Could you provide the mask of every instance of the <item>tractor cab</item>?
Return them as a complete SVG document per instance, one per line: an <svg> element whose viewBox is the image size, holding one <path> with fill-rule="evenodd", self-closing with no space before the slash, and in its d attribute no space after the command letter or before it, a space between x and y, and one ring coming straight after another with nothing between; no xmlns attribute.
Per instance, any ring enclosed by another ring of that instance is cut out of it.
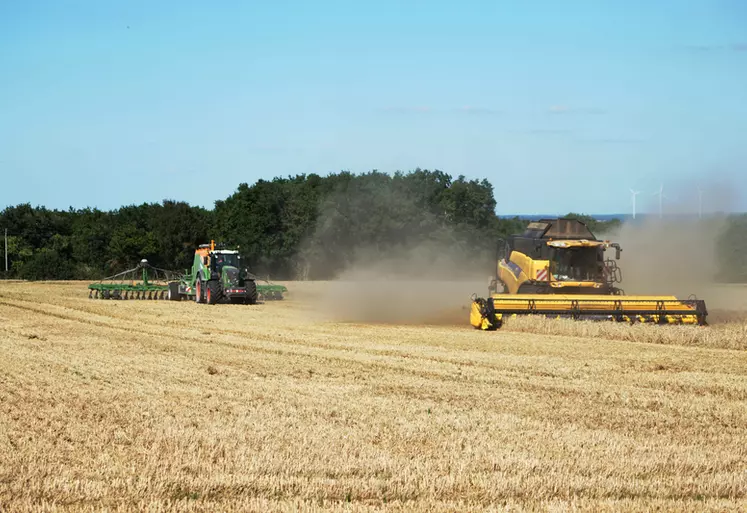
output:
<svg viewBox="0 0 747 513"><path fill-rule="evenodd" d="M225 250L216 250L210 254L210 263L214 270L220 273L224 267L228 267L239 268L240 264L240 256L237 251Z"/></svg>
<svg viewBox="0 0 747 513"><path fill-rule="evenodd" d="M214 240L209 244L201 244L196 251L196 255L201 259L201 267L209 271L210 274L222 275L224 267L227 270L232 268L238 271L240 268L241 258L237 250L224 249L221 247L216 247Z"/></svg>

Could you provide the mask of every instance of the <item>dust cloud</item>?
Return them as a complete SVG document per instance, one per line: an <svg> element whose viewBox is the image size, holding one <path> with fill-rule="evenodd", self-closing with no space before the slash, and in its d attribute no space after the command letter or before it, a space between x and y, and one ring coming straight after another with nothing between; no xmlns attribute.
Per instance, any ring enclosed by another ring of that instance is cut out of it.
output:
<svg viewBox="0 0 747 513"><path fill-rule="evenodd" d="M701 296L716 283L717 266L716 255L716 240L725 223L722 217L700 220L683 218L679 219L651 219L637 223L625 222L620 231L610 235L623 249L621 259L618 263L622 271L622 287L627 294L643 294L674 295L685 298L691 294Z"/></svg>
<svg viewBox="0 0 747 513"><path fill-rule="evenodd" d="M718 283L718 239L726 227L728 212L735 199L730 188L725 185L714 185L702 189L698 198L698 187L685 184L680 190L668 194L674 199L665 199L662 210L664 214L660 219L658 212L658 200L648 207L649 214L634 220L627 220L618 231L597 236L619 242L623 249L621 258L618 262L622 272L622 283L617 285L624 289L626 295L641 294L650 295L673 295L684 300L691 296L705 300L708 309L734 307L733 293L728 286Z"/></svg>
<svg viewBox="0 0 747 513"><path fill-rule="evenodd" d="M399 250L384 260L374 261L366 257L365 251L359 251L360 257L334 281L328 282L317 304L328 319L340 322L414 324L453 324L464 325L468 320L468 310L472 293L483 296L487 295L488 281L486 274L476 272L469 262L460 261L458 253L449 248L438 248L428 245Z"/></svg>
<svg viewBox="0 0 747 513"><path fill-rule="evenodd" d="M306 257L316 270L338 269L335 279L325 282L313 300L316 316L337 322L412 324L465 324L468 320L469 297L474 293L485 297L488 289L488 277L494 269L493 252L476 248L466 241L474 240L475 234L447 227L402 195L387 194L374 204L364 195L348 194L341 202L347 209L342 216L337 208L329 208L320 215L313 239L323 241L325 248L310 248ZM379 219L396 219L389 227L375 233L375 240L368 240L358 234L358 226L367 226L369 218ZM381 216L381 208L408 214Z"/></svg>
<svg viewBox="0 0 747 513"><path fill-rule="evenodd" d="M324 319L339 322L409 324L444 324L464 326L468 321L470 297L473 293L483 297L487 294L488 277L495 272L495 255L489 252L479 255L464 244L442 242L459 240L461 234L453 233L439 241L428 240L427 234L413 233L411 245L404 244L382 251L381 240L377 245L344 248L347 254L352 254L335 280L327 281L313 300L315 313ZM648 206L640 202L641 211L655 212L624 223L616 232L595 235L620 243L623 249L620 262L622 283L618 284L629 295L672 295L682 299L693 297L704 299L711 313L716 309L747 309L744 289L736 290L717 282L717 242L726 225L726 214L718 213L719 208L727 212L733 200L729 187L713 187L703 190L703 217L699 218L696 198L695 209L690 197L685 201L666 200L663 219L657 216L658 203ZM323 217L318 221L322 227L329 221ZM678 195L673 191L667 191L671 199Z"/></svg>

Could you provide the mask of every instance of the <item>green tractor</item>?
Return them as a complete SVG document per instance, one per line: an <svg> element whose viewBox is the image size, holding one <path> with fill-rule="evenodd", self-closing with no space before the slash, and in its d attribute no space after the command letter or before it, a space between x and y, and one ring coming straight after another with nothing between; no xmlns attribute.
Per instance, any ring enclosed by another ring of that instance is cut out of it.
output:
<svg viewBox="0 0 747 513"><path fill-rule="evenodd" d="M201 245L196 249L192 269L177 282L169 283L169 298L175 300L187 299L194 300L198 303L215 304L221 302L244 304L256 304L258 300L274 299L282 299L287 288L281 285L265 284L258 285L256 277L241 266L241 257L238 250L217 248L213 240L211 243Z"/></svg>
<svg viewBox="0 0 747 513"><path fill-rule="evenodd" d="M254 278L241 268L241 258L237 250L223 249L216 249L214 241L210 243L201 245L195 251L192 269L178 281L169 283L169 298L173 300L180 300L186 298L201 303L214 304L223 302L253 304L257 303L258 295L256 282Z"/></svg>
<svg viewBox="0 0 747 513"><path fill-rule="evenodd" d="M241 304L255 304L259 301L274 300L282 300L287 290L285 286L268 282L257 284L258 278L241 265L241 257L238 251L233 249L216 248L215 241L201 245L195 251L192 268L183 274L153 267L144 259L134 268L89 285L89 299L157 299L174 301L193 300L199 303L215 304L221 302Z"/></svg>

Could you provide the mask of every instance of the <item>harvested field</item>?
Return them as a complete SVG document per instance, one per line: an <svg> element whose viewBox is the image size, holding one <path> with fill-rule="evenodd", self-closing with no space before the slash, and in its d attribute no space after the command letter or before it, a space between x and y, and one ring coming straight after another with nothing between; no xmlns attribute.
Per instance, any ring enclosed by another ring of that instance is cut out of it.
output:
<svg viewBox="0 0 747 513"><path fill-rule="evenodd" d="M336 293L337 301L328 301L330 283L289 283L290 300L259 305L197 305L191 302L88 300L84 283L42 283L0 282L0 510L266 511L271 510L424 511L724 511L747 510L747 322L737 308L708 328L638 326L631 336L623 325L599 326L546 321L532 326L523 318L492 334L473 330L460 310L466 295L442 305L445 321L423 318L421 325L385 315L367 319L329 310L356 298ZM735 298L747 299L747 288L730 288Z"/></svg>

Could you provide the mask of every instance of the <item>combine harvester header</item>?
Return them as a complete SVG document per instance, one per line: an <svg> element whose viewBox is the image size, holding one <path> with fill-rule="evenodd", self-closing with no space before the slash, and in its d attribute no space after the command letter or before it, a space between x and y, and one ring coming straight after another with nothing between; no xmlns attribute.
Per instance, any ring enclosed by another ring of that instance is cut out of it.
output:
<svg viewBox="0 0 747 513"><path fill-rule="evenodd" d="M531 315L582 320L603 320L665 324L686 324L705 325L707 313L705 301L696 299L682 300L670 295L656 296L627 296L615 284L622 281L621 271L617 264L623 250L619 244L597 239L584 223L575 219L556 218L529 223L525 232L499 241L497 259L497 275L490 278L488 298L472 297L470 323L476 328L487 330L499 329L507 316ZM615 260L605 258L605 251L615 249Z"/></svg>

